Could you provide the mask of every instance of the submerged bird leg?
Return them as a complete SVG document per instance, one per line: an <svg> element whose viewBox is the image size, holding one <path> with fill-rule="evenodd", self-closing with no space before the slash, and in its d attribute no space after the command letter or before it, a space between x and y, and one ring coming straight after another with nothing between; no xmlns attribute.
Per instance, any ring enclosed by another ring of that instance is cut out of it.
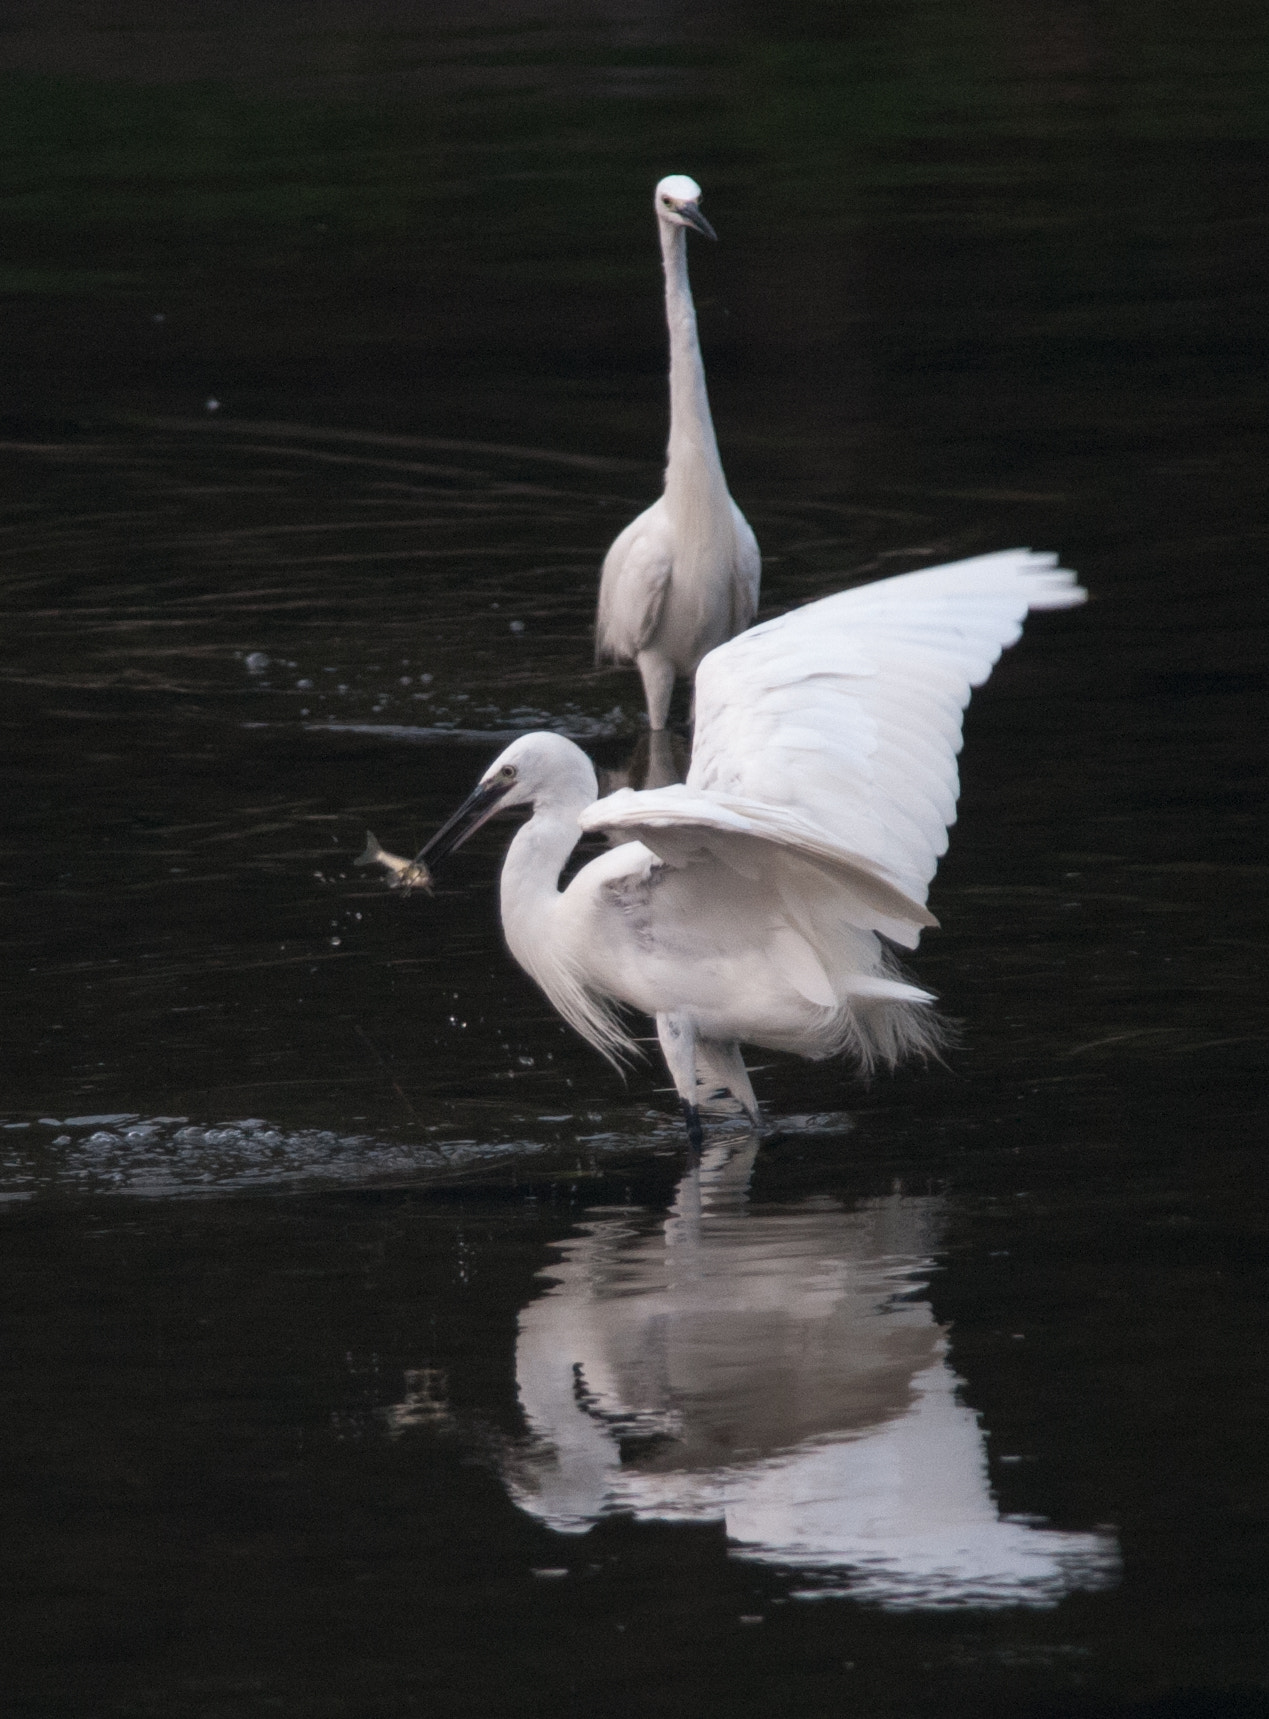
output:
<svg viewBox="0 0 1269 1719"><path fill-rule="evenodd" d="M682 1110L687 1132L690 1155L698 1160L703 1149L703 1132L699 1108L686 1100L682 1100Z"/></svg>
<svg viewBox="0 0 1269 1719"><path fill-rule="evenodd" d="M636 660L644 688L651 729L655 732L665 730L675 681L675 666L658 651L643 650L638 653Z"/></svg>
<svg viewBox="0 0 1269 1719"><path fill-rule="evenodd" d="M675 753L674 738L667 729L653 729L648 736L647 768L640 786L645 789L652 789L683 782L684 774Z"/></svg>
<svg viewBox="0 0 1269 1719"><path fill-rule="evenodd" d="M681 1100L690 1148L698 1154L704 1141L697 1098L696 1027L690 1016L682 1012L667 1012L656 1015L658 1039L669 1071Z"/></svg>
<svg viewBox="0 0 1269 1719"><path fill-rule="evenodd" d="M707 1087L725 1089L740 1105L753 1128L762 1131L762 1116L737 1042L699 1039L696 1047L698 1075Z"/></svg>

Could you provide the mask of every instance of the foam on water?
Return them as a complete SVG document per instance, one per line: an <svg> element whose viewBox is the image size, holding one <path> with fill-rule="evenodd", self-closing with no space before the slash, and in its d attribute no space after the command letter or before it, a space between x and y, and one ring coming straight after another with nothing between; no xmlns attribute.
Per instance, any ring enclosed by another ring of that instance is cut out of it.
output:
<svg viewBox="0 0 1269 1719"><path fill-rule="evenodd" d="M554 1114L537 1118L527 1134L496 1125L472 1132L472 1117L455 1114L446 1123L419 1125L398 1135L371 1129L359 1132L319 1127L289 1127L258 1117L202 1122L187 1117L120 1112L0 1123L0 1207L37 1198L119 1196L161 1199L449 1179L515 1167L518 1162L560 1158L566 1171L632 1153L678 1148L681 1132L674 1118L634 1111L603 1117Z"/></svg>
<svg viewBox="0 0 1269 1719"><path fill-rule="evenodd" d="M546 1146L534 1141L480 1143L474 1140L448 1139L434 1144L319 1128L283 1128L258 1117L199 1124L184 1117L120 1115L41 1120L41 1125L0 1146L0 1204L55 1194L119 1194L149 1198L186 1197L256 1189L280 1189L306 1185L365 1183L447 1171L541 1153Z"/></svg>

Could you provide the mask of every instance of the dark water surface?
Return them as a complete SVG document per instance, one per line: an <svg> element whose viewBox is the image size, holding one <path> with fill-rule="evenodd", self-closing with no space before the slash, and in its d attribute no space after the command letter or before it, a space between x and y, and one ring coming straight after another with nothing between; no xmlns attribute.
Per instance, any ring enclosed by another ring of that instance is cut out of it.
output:
<svg viewBox="0 0 1269 1719"><path fill-rule="evenodd" d="M1256 8L967 4L955 7L484 8L223 7L15 8L0 26L0 551L5 1077L0 1151L6 1711L24 1719L499 1714L1236 1715L1269 1713L1263 957L1269 29ZM624 771L643 720L635 677L590 666L596 567L613 533L657 492L665 378L651 186L665 170L694 172L722 241L690 257L728 478L764 546L767 614L862 579L1015 543L1059 550L1093 593L1084 611L1036 619L969 714L960 821L931 899L942 925L911 964L963 1030L947 1064L859 1086L842 1067L767 1058L755 1085L787 1136L768 1152L723 1129L693 1175L658 1063L621 1082L565 1030L500 949L492 889L506 829L491 827L428 897L396 895L352 865L367 829L411 853L514 730L551 725Z"/></svg>

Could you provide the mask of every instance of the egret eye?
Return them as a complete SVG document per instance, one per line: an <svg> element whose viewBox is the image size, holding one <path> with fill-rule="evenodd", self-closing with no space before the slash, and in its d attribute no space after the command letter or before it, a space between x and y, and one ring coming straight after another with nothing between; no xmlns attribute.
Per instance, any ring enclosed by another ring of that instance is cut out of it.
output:
<svg viewBox="0 0 1269 1719"><path fill-rule="evenodd" d="M498 774L499 780L509 783L515 780L517 775L516 767L509 765L505 765L500 770Z"/></svg>

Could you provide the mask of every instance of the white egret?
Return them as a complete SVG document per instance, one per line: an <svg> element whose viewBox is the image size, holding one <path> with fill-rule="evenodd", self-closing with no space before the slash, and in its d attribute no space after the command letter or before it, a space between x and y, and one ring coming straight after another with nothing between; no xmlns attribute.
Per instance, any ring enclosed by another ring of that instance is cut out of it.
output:
<svg viewBox="0 0 1269 1719"><path fill-rule="evenodd" d="M663 496L621 531L607 553L601 574L596 633L598 659L634 662L640 671L652 730L664 729L676 676L691 676L705 653L747 628L757 608L761 556L752 531L727 489L712 422L687 267L686 238L689 227L713 239L716 235L699 210L700 187L685 175L672 175L658 182L654 196L663 257L670 350L670 429Z"/></svg>
<svg viewBox="0 0 1269 1719"><path fill-rule="evenodd" d="M433 865L502 808L527 804L533 813L511 842L501 874L501 920L510 951L570 1024L614 1063L636 1052L620 1008L652 1015L695 1148L701 1143L700 1110L728 1092L756 1125L759 1111L739 1049L741 1041L817 1059L848 1051L864 1069L933 1048L940 1036L930 994L901 977L886 943L915 949L922 929L936 925L924 902L955 813L963 709L1032 609L1069 607L1086 596L1054 556L1014 549L841 591L755 628L708 654L696 675L696 735L686 783L598 798L595 771L581 749L555 733L531 733L514 740L418 858ZM583 831L604 831L622 843L583 866L561 893L558 879Z"/></svg>

